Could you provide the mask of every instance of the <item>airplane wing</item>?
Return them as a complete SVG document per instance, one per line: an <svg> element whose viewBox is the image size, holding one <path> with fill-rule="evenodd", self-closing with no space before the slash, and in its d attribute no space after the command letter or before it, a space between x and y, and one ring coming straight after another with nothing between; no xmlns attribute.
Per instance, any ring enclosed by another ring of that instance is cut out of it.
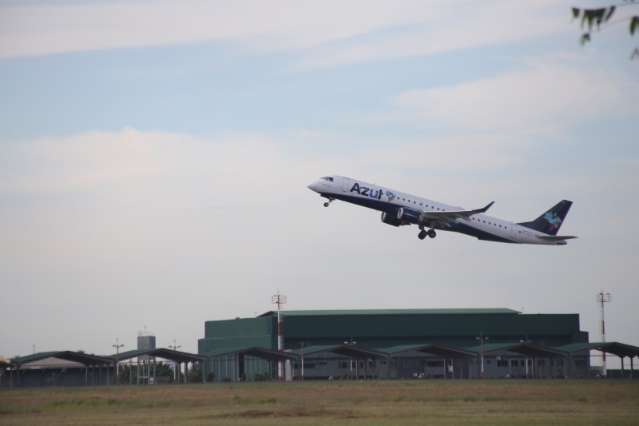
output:
<svg viewBox="0 0 639 426"><path fill-rule="evenodd" d="M562 241L570 239L579 238L576 236L562 236L548 235L544 235L542 236L538 236L539 239L550 241Z"/></svg>
<svg viewBox="0 0 639 426"><path fill-rule="evenodd" d="M467 218L475 214L484 213L494 204L494 200L484 207L479 209L469 210L445 211L425 211L420 214L420 220L424 222L429 221L435 221L439 223L449 223L454 221L460 218Z"/></svg>

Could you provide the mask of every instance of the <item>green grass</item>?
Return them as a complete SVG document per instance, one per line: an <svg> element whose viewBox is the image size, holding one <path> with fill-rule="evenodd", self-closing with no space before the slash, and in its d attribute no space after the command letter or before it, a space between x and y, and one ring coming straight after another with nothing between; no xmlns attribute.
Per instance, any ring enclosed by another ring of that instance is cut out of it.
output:
<svg viewBox="0 0 639 426"><path fill-rule="evenodd" d="M478 381L421 380L417 381L317 382L283 384L269 383L220 384L215 385L131 386L78 388L17 389L0 391L0 425L105 424L265 425L520 425L639 425L639 381Z"/></svg>

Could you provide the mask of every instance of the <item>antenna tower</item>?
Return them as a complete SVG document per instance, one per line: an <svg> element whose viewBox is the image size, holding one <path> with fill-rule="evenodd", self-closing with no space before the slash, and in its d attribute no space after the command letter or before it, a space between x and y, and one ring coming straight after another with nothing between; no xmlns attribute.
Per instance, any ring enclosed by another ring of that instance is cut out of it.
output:
<svg viewBox="0 0 639 426"><path fill-rule="evenodd" d="M611 302L611 294L602 290L597 295L597 301L600 305L601 315L601 339L602 343L606 343L605 330L605 303ZM603 377L607 377L606 354L605 350L602 354L602 373Z"/></svg>
<svg viewBox="0 0 639 426"><path fill-rule="evenodd" d="M281 310L282 306L287 303L287 298L278 291L275 295L272 296L272 302L277 308L277 351L283 351L284 349L283 322L282 324ZM284 376L283 365L282 361L278 361L278 379L283 380Z"/></svg>

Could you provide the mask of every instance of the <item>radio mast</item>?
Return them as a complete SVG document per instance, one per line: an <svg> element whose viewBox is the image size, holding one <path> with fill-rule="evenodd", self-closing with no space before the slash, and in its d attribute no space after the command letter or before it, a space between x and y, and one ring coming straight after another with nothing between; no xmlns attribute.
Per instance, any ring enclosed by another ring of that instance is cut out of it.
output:
<svg viewBox="0 0 639 426"><path fill-rule="evenodd" d="M287 300L286 296L281 294L279 291L274 295L272 297L272 302L277 308L277 350L280 352L284 350L284 346L283 325L281 314L281 309L282 305L286 304ZM284 372L283 363L280 359L278 362L278 380L282 381L284 378Z"/></svg>
<svg viewBox="0 0 639 426"><path fill-rule="evenodd" d="M605 330L605 303L611 302L611 294L602 290L597 295L597 300L600 305L601 315L601 339L602 343L606 343ZM607 377L606 352L602 351L603 356L602 361L602 373L603 377Z"/></svg>

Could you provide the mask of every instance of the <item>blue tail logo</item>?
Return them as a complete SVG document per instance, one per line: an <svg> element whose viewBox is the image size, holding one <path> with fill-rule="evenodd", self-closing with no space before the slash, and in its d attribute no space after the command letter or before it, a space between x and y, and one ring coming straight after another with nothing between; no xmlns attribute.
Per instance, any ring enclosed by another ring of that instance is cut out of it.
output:
<svg viewBox="0 0 639 426"><path fill-rule="evenodd" d="M562 223L562 219L560 218L558 214L552 211L549 211L543 215L543 218L549 223L550 227L551 230L555 230L555 231L559 229Z"/></svg>

